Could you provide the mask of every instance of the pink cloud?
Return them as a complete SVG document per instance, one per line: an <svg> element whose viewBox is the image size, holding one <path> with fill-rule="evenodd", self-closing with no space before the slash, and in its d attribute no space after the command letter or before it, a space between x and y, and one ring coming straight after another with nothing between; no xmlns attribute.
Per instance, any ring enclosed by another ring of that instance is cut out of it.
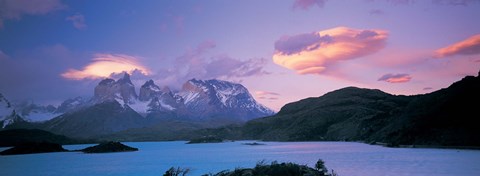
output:
<svg viewBox="0 0 480 176"><path fill-rule="evenodd" d="M338 27L313 33L301 34L294 36L284 36L275 43L275 51L273 57L274 63L290 69L295 70L300 74L320 74L327 69L329 65L335 64L342 60L348 60L362 57L373 54L385 47L386 41L388 35L387 31L374 29L372 30L362 30L343 27Z"/></svg>
<svg viewBox="0 0 480 176"><path fill-rule="evenodd" d="M110 77L111 75L118 74L123 72L132 73L135 71L137 71L144 75L148 75L152 73L148 68L139 63L137 58L132 56L125 55L119 54L96 54L93 59L93 62L84 67L82 70L70 69L66 72L62 73L61 76L65 78L75 80L90 79L94 79Z"/></svg>
<svg viewBox="0 0 480 176"><path fill-rule="evenodd" d="M408 74L386 74L382 76L377 80L379 81L383 81L391 83L403 83L408 82L413 78Z"/></svg>
<svg viewBox="0 0 480 176"><path fill-rule="evenodd" d="M265 71L264 67L267 63L267 59L261 58L240 59L231 57L225 54L221 55L208 55L216 46L216 42L209 40L199 44L196 48L188 50L181 56L175 58L172 68L162 69L159 73L162 77L158 79L158 82L171 85L181 85L187 80L194 78L201 79L222 79L226 80L239 79L252 76L259 76L269 74L269 72Z"/></svg>
<svg viewBox="0 0 480 176"><path fill-rule="evenodd" d="M255 95L257 99L268 100L272 101L274 100L278 100L280 95L281 94L273 92L265 91L255 91Z"/></svg>
<svg viewBox="0 0 480 176"><path fill-rule="evenodd" d="M20 20L22 16L27 15L42 15L58 10L65 9L66 5L62 4L60 0L47 0L49 1L41 0L0 0L0 28L3 27L3 22L6 20Z"/></svg>
<svg viewBox="0 0 480 176"><path fill-rule="evenodd" d="M270 95L279 96L280 94L274 92L264 91L255 91L255 95L259 96L263 96Z"/></svg>
<svg viewBox="0 0 480 176"><path fill-rule="evenodd" d="M458 42L446 47L436 50L436 56L439 57L445 57L455 55L471 55L480 54L480 33L476 35L472 36L462 41Z"/></svg>
<svg viewBox="0 0 480 176"><path fill-rule="evenodd" d="M76 15L68 16L66 19L67 21L71 21L72 22L74 27L79 30L82 30L87 28L87 26L85 22L85 19L83 15L79 13L74 14Z"/></svg>
<svg viewBox="0 0 480 176"><path fill-rule="evenodd" d="M295 0L293 5L293 9L295 9L299 8L303 10L307 10L311 7L315 5L317 5L319 7L323 7L325 3L328 0Z"/></svg>

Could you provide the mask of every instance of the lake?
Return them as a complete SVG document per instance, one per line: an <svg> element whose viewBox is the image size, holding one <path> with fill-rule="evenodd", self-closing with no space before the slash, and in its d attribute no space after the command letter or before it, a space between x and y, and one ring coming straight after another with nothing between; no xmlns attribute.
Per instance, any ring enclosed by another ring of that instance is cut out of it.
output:
<svg viewBox="0 0 480 176"><path fill-rule="evenodd" d="M412 176L423 176L427 175L444 176L450 175L473 176L480 176L480 150L434 149L400 148L393 148L350 142L260 142L267 145L250 146L241 144L253 141L243 141L209 144L185 144L185 141L177 141L173 142L127 142L123 144L138 148L138 152L111 153L101 154L85 154L77 152L52 153L5 156L0 156L0 175L4 176L17 175L27 176L32 175L70 176L75 175L87 175L91 176L100 175L145 175L160 176L172 166L177 166L192 169L190 175L194 176L211 172L215 173L227 169L233 169L237 167L254 167L258 161L263 160L270 162L275 160L281 162L293 162L313 166L318 159L323 159L326 163L327 168L333 169L341 176L384 176L388 175L397 176L407 175ZM65 149L80 149L91 145L64 145Z"/></svg>

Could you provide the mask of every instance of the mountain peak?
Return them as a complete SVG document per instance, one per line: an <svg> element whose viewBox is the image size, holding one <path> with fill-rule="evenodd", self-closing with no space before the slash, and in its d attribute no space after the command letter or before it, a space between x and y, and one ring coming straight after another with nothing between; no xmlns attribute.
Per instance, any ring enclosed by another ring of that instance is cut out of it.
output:
<svg viewBox="0 0 480 176"><path fill-rule="evenodd" d="M130 79L130 75L126 72L125 71L123 77L116 81L119 83L128 83L133 85Z"/></svg>
<svg viewBox="0 0 480 176"><path fill-rule="evenodd" d="M115 80L108 78L105 79L101 81L100 81L98 85L113 85L115 82Z"/></svg>
<svg viewBox="0 0 480 176"><path fill-rule="evenodd" d="M141 86L143 87L147 87L155 85L154 81L151 79L147 81Z"/></svg>

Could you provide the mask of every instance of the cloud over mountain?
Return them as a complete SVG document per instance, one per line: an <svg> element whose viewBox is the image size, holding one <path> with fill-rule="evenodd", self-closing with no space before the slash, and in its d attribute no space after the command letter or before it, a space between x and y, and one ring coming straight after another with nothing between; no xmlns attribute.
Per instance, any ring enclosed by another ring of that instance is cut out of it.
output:
<svg viewBox="0 0 480 176"><path fill-rule="evenodd" d="M284 36L275 42L275 52L273 56L274 63L290 69L295 70L300 74L320 74L331 64L336 63L341 60L349 60L373 54L380 50L385 46L388 35L387 31L374 29L368 30L363 30L344 27L338 27L312 33L300 34L293 36Z"/></svg>
<svg viewBox="0 0 480 176"><path fill-rule="evenodd" d="M148 75L152 72L148 68L140 63L136 57L127 55L119 54L96 54L94 57L92 62L86 66L82 70L70 69L60 75L63 77L69 79L77 80L86 79L92 79L103 78L111 76L112 74L116 74L124 72L131 73L136 70L145 75Z"/></svg>
<svg viewBox="0 0 480 176"><path fill-rule="evenodd" d="M466 39L448 46L440 49L436 50L436 55L439 57L444 57L456 55L469 55L480 54L480 34L477 34Z"/></svg>
<svg viewBox="0 0 480 176"><path fill-rule="evenodd" d="M213 78L221 79L242 78L252 76L257 76L267 74L269 73L264 70L267 60L263 58L238 59L229 56L225 54L221 55L208 55L209 51L216 47L216 43L213 41L204 41L198 45L195 49L188 50L182 55L174 59L173 67L161 70L157 74L161 76L157 80L163 84L172 85L180 85L184 82L192 78L203 79L215 79Z"/></svg>

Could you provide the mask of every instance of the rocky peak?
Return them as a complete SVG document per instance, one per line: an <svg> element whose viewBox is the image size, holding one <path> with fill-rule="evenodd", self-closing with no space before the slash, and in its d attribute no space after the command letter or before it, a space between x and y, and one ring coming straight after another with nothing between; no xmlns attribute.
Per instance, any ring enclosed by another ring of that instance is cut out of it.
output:
<svg viewBox="0 0 480 176"><path fill-rule="evenodd" d="M237 116L243 121L253 118L270 115L272 115L273 111L256 102L246 88L240 84L214 79L202 81L204 80L191 79L184 84L182 89L179 94L184 100L185 106L193 112L193 114L200 116L211 116L212 114L216 114L220 115L227 114L232 117ZM237 115L230 115L235 114Z"/></svg>
<svg viewBox="0 0 480 176"><path fill-rule="evenodd" d="M107 86L113 86L115 84L115 80L108 78L105 79L101 81L100 81L98 85Z"/></svg>
<svg viewBox="0 0 480 176"><path fill-rule="evenodd" d="M130 75L126 72L123 77L116 81L112 79L108 78L101 81L95 88L94 94L94 98L93 98L95 103L100 103L105 101L109 101L113 100L120 101L119 103L123 104L125 103L129 104L133 102L137 97L137 95L135 91L135 88L130 79Z"/></svg>
<svg viewBox="0 0 480 176"><path fill-rule="evenodd" d="M152 98L160 96L162 93L162 92L159 86L156 85L153 80L149 80L143 84L140 89L139 98L140 101L147 101L152 99Z"/></svg>
<svg viewBox="0 0 480 176"><path fill-rule="evenodd" d="M63 113L75 110L85 105L85 99L81 97L74 97L76 98L72 98L68 99L61 103L61 105L57 108L56 113Z"/></svg>
<svg viewBox="0 0 480 176"><path fill-rule="evenodd" d="M116 81L117 84L129 84L133 86L133 84L130 79L130 75L129 74L125 72L123 77Z"/></svg>
<svg viewBox="0 0 480 176"><path fill-rule="evenodd" d="M5 118L10 115L13 110L13 108L10 102L0 93L0 120L4 119Z"/></svg>

